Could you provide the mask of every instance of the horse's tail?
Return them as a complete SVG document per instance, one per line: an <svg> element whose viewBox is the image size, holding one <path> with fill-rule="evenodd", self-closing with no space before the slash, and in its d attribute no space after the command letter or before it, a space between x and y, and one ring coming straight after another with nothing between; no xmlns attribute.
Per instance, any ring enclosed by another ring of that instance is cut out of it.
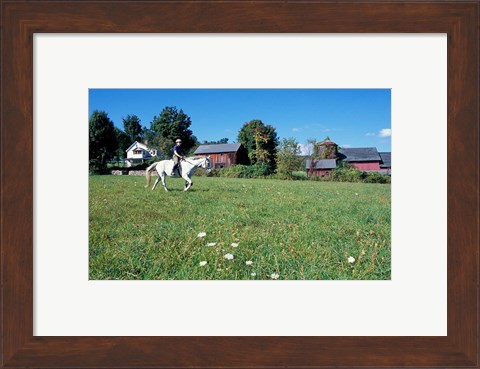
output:
<svg viewBox="0 0 480 369"><path fill-rule="evenodd" d="M145 188L148 188L150 184L151 178L151 171L156 167L157 163L154 163L146 169L146 180L147 184L146 184Z"/></svg>

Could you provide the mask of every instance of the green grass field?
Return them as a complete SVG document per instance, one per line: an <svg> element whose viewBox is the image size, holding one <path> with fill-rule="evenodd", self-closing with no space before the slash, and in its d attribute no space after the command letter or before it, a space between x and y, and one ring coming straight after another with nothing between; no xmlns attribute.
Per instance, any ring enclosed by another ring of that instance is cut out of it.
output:
<svg viewBox="0 0 480 369"><path fill-rule="evenodd" d="M169 179L167 183L171 192L166 193L161 185L153 192L144 188L145 177L109 176L90 176L89 221L89 278L95 280L115 279L173 280L257 280L274 278L292 280L388 280L391 276L391 185L356 183L193 177L194 185L189 193L183 192L183 179ZM206 232L206 237L198 237L199 232ZM234 255L231 261L224 256L228 254Z"/></svg>

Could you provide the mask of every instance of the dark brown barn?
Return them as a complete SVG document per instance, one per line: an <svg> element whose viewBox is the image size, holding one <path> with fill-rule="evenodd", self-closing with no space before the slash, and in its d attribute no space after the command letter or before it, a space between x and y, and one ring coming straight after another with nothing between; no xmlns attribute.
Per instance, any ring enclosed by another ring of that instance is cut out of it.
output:
<svg viewBox="0 0 480 369"><path fill-rule="evenodd" d="M239 143L233 143L231 144L223 144L201 145L195 150L194 154L197 156L203 156L210 155L211 166L213 169L217 169L226 168L232 165L237 164L246 164L248 156L247 156L244 147Z"/></svg>

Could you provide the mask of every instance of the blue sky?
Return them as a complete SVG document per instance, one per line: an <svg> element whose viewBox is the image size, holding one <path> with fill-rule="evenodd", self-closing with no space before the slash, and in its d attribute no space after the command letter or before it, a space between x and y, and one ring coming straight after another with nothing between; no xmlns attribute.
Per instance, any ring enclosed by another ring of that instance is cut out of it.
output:
<svg viewBox="0 0 480 369"><path fill-rule="evenodd" d="M122 117L135 114L140 118L143 126L149 127L154 116L159 114L165 106L175 106L185 112L192 120L191 130L199 140L217 140L225 137L229 138L229 142L236 142L238 132L244 123L254 119L260 119L265 123L275 127L280 138L295 137L300 144L305 144L308 137L322 140L327 136L342 147L376 147L380 151L391 151L391 91L387 89L90 89L89 94L89 115L95 110L104 110L117 127L123 129Z"/></svg>

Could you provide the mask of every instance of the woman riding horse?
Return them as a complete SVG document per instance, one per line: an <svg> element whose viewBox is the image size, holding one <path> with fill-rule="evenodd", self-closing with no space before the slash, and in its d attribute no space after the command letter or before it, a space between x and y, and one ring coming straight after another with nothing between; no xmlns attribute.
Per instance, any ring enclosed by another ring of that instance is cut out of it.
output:
<svg viewBox="0 0 480 369"><path fill-rule="evenodd" d="M179 174L185 181L185 187L184 191L188 191L192 187L192 182L191 178L198 167L203 167L208 173L211 170L209 156L199 157L184 158L179 164L181 169ZM174 164L172 160L162 160L164 161L157 162L148 167L146 171L146 177L147 183L146 188L150 185L151 175L155 169L159 175L152 188L153 191L156 187L160 180L166 192L168 192L165 180L166 176L176 176L172 169Z"/></svg>
<svg viewBox="0 0 480 369"><path fill-rule="evenodd" d="M180 161L185 159L185 155L181 147L182 141L181 139L177 139L175 142L176 144L173 148L173 158L174 164L171 175L172 176L174 175L176 170L178 169ZM179 174L180 176L180 171Z"/></svg>

